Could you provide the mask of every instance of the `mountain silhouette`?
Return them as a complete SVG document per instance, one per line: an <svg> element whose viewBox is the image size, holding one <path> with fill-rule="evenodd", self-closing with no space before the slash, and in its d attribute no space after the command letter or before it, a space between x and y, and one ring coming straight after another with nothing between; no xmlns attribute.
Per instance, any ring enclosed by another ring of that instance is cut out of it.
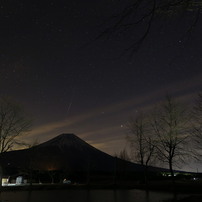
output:
<svg viewBox="0 0 202 202"><path fill-rule="evenodd" d="M21 175L32 181L39 182L60 182L66 178L73 180L75 182L83 182L85 183L102 181L105 182L114 182L118 180L145 180L145 167L142 165L123 160L105 153L92 146L73 134L62 134L45 142L27 149L11 151L0 154L0 165L4 176L11 176L12 178ZM168 169L149 166L146 171L150 172L150 176L159 176L159 172L168 172Z"/></svg>
<svg viewBox="0 0 202 202"><path fill-rule="evenodd" d="M87 143L73 134L62 134L52 139L33 148L32 149L35 157L35 164L36 168L43 169L67 169L80 171L89 169L103 171L111 169L113 162L113 157L105 153L98 150Z"/></svg>
<svg viewBox="0 0 202 202"><path fill-rule="evenodd" d="M111 156L95 148L73 134L62 134L48 141L28 149L19 150L7 152L0 155L0 162L2 167L6 169L11 168L39 170L49 170L47 171L56 170L62 170L78 172L85 172L90 170L92 172L114 172L115 168L116 170L118 164L119 166L124 163L128 171L140 171L144 168L140 165L125 161Z"/></svg>

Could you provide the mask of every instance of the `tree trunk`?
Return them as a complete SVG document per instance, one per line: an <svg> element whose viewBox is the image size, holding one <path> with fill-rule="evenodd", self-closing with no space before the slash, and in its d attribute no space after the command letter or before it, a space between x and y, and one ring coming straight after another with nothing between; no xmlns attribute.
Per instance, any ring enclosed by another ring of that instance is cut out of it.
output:
<svg viewBox="0 0 202 202"><path fill-rule="evenodd" d="M148 165L145 165L144 172L144 180L146 185L148 185Z"/></svg>
<svg viewBox="0 0 202 202"><path fill-rule="evenodd" d="M116 187L117 183L117 157L115 157L114 160L114 180L113 181L115 182L113 182Z"/></svg>
<svg viewBox="0 0 202 202"><path fill-rule="evenodd" d="M173 184L175 182L174 179L174 173L172 165L172 160L169 160L169 167L172 180Z"/></svg>
<svg viewBox="0 0 202 202"><path fill-rule="evenodd" d="M3 170L1 166L0 167L0 190L2 186L2 184L3 171Z"/></svg>

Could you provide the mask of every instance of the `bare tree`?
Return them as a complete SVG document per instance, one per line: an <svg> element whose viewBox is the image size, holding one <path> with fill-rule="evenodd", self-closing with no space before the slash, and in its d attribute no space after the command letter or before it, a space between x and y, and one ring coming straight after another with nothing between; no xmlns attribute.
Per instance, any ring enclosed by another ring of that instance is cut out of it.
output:
<svg viewBox="0 0 202 202"><path fill-rule="evenodd" d="M190 156L189 155L188 146L187 148L189 135L188 126L188 117L186 112L184 108L179 104L174 101L172 97L166 96L166 102L158 108L156 113L153 117L152 124L153 131L156 138L155 147L157 151L157 156L160 161L168 163L171 175L174 180L174 176L173 167L178 162L184 162L186 157Z"/></svg>
<svg viewBox="0 0 202 202"><path fill-rule="evenodd" d="M39 142L38 138L35 139L32 139L34 140L30 143L28 143L26 144L27 148L31 148L35 147L41 143Z"/></svg>
<svg viewBox="0 0 202 202"><path fill-rule="evenodd" d="M131 119L127 125L127 127L129 130L129 134L128 139L130 143L132 148L135 155L135 160L136 162L141 164L142 165L148 166L151 161L153 160L152 157L154 157L154 151L155 147L154 146L152 137L150 136L149 127L149 123L143 115L141 115L134 119Z"/></svg>
<svg viewBox="0 0 202 202"><path fill-rule="evenodd" d="M148 182L148 167L151 162L155 160L155 149L154 140L151 135L149 128L149 123L147 118L145 118L145 116L141 114L137 117L129 122L127 126L129 130L129 135L128 139L131 145L132 151L135 155L135 160L138 164L139 163L144 166L144 178L146 185Z"/></svg>
<svg viewBox="0 0 202 202"><path fill-rule="evenodd" d="M130 161L131 159L129 155L128 154L127 150L125 148L122 150L117 154L115 154L115 157L117 157L121 159L126 161Z"/></svg>
<svg viewBox="0 0 202 202"><path fill-rule="evenodd" d="M18 105L12 102L7 98L1 98L0 101L0 153L2 153L8 151L12 149L14 145L23 143L18 139L28 131L31 125L31 122L27 119L25 114L21 107Z"/></svg>
<svg viewBox="0 0 202 202"><path fill-rule="evenodd" d="M199 152L195 152L198 153L196 154L201 156L202 146L202 93L199 93L194 106L193 109L192 117L193 123L193 131L196 149Z"/></svg>
<svg viewBox="0 0 202 202"><path fill-rule="evenodd" d="M115 14L107 20L108 24L102 33L97 37L99 38L105 36L109 37L111 36L115 36L119 37L120 35L128 37L130 35L132 40L130 44L125 50L132 53L138 49L149 34L153 24L154 20L158 18L165 19L165 18L169 19L172 17L176 17L176 15L183 14L192 13L193 19L188 28L186 34L190 34L194 28L198 21L199 17L202 7L202 0L134 0L130 1L121 1L117 2L117 10L121 10ZM121 9L118 8L120 5Z"/></svg>

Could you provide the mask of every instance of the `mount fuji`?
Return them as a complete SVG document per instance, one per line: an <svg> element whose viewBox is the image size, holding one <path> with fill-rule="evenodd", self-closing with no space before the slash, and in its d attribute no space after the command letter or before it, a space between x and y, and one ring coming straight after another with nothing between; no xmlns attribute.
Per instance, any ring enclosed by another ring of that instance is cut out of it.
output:
<svg viewBox="0 0 202 202"><path fill-rule="evenodd" d="M123 164L127 165L127 170L134 171L142 171L143 167L140 165L125 161L111 156L95 148L73 134L62 134L48 141L28 149L19 150L7 152L0 155L0 163L2 167L13 167L23 169L44 170L68 170L78 172L83 172L88 170L98 172L114 172L116 164Z"/></svg>

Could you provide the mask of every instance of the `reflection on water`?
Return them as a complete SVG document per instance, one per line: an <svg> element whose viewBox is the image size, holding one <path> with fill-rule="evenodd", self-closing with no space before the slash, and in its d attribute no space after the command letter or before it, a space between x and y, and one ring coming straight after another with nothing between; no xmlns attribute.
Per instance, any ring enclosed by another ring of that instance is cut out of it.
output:
<svg viewBox="0 0 202 202"><path fill-rule="evenodd" d="M186 196L184 195L175 195L171 193L147 191L139 190L54 190L48 191L24 191L2 192L0 195L0 202L56 202L66 202L64 201L73 202L136 202L134 201L143 202L160 202L167 201L170 199L179 199Z"/></svg>

